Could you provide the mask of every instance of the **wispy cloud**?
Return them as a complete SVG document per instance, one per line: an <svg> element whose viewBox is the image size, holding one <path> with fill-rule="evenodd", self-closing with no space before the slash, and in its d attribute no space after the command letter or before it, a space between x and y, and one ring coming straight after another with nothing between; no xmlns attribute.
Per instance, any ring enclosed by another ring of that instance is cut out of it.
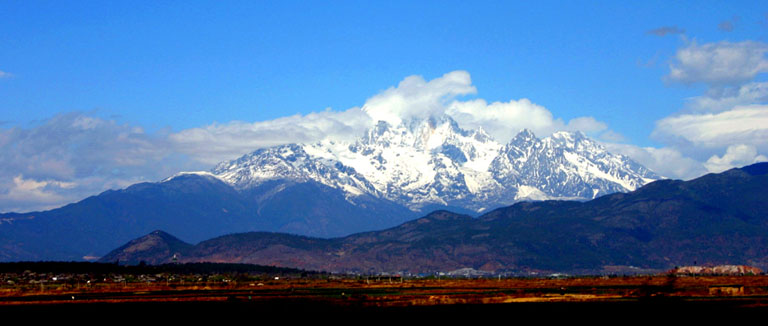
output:
<svg viewBox="0 0 768 326"><path fill-rule="evenodd" d="M628 144L621 144L610 142L604 144L609 151L629 156L636 161L657 173L668 178L683 179L688 179L700 176L708 171L701 162L685 155L675 148L667 147L656 148L654 147L644 147Z"/></svg>
<svg viewBox="0 0 768 326"><path fill-rule="evenodd" d="M472 84L470 74L465 71L453 71L433 80L427 81L422 77L417 75L407 77L400 82L397 87L392 87L368 99L361 109L375 121L383 120L395 125L405 120L444 113L448 104L458 96L476 93L476 89Z"/></svg>
<svg viewBox="0 0 768 326"><path fill-rule="evenodd" d="M657 165L654 154L665 152L665 160L669 160L670 165L687 166L683 171L669 171L683 176L691 171L719 172L729 168L753 163L765 159L768 151L768 82L755 81L759 75L768 71L768 44L754 41L731 42L725 41L699 44L694 40L679 48L669 66L670 72L663 78L668 82L705 85L707 89L705 94L688 99L684 110L657 121L651 137L669 146L661 149L635 149L635 156L644 158L650 168L658 166L659 172L663 174L664 165ZM719 28L729 30L733 28L732 24L723 22ZM644 150L651 155L642 155Z"/></svg>
<svg viewBox="0 0 768 326"><path fill-rule="evenodd" d="M13 77L13 74L3 71L0 70L0 78L8 78Z"/></svg>
<svg viewBox="0 0 768 326"><path fill-rule="evenodd" d="M739 16L734 16L732 19L723 21L718 24L718 29L725 32L732 32L734 29L736 24L738 24L741 19Z"/></svg>
<svg viewBox="0 0 768 326"><path fill-rule="evenodd" d="M725 154L721 156L714 155L707 160L703 165L711 172L718 173L734 167L738 167L764 161L768 161L768 157L758 154L757 150L754 146L743 144L739 144L737 145L732 145L728 147Z"/></svg>
<svg viewBox="0 0 768 326"><path fill-rule="evenodd" d="M693 97L687 100L686 108L693 112L720 112L730 110L738 106L742 106L757 103L763 103L768 102L768 82L752 82L736 87L714 87L709 89L705 95Z"/></svg>
<svg viewBox="0 0 768 326"><path fill-rule="evenodd" d="M172 149L188 155L197 161L210 165L248 153L255 149L291 143L309 143L319 141L326 138L344 140L360 136L368 127L372 125L372 121L368 115L357 107L344 111L335 111L331 110L303 115L290 116L267 121L255 122L247 122L235 121L224 124L214 124L202 127L183 130L169 135L168 139L171 143Z"/></svg>
<svg viewBox="0 0 768 326"><path fill-rule="evenodd" d="M730 21L724 21L718 24L718 29L722 31L729 32L733 31L734 27L734 24Z"/></svg>
<svg viewBox="0 0 768 326"><path fill-rule="evenodd" d="M686 30L676 27L678 26L666 26L662 27L647 31L646 33L649 34L661 37L668 35L680 34L684 34Z"/></svg>
<svg viewBox="0 0 768 326"><path fill-rule="evenodd" d="M174 144L174 148L205 164L213 164L226 159L231 159L259 148L298 142L315 142L323 139L350 140L362 135L366 129L381 120L396 125L409 119L446 114L452 117L464 128L482 128L502 143L508 141L523 128L531 129L538 135L545 136L559 130L580 130L586 133L599 133L607 129L607 125L591 117L578 117L566 123L560 119L554 118L549 110L526 99L489 103L482 99L458 100L459 96L476 93L476 89L472 84L470 74L465 71L455 71L431 80L426 80L420 76L407 76L397 86L391 87L371 97L361 106L342 111L329 110L303 115L296 115L267 121L253 122L232 122L225 124L214 124L198 128L189 129L169 135L169 140Z"/></svg>
<svg viewBox="0 0 768 326"><path fill-rule="evenodd" d="M667 81L687 84L702 83L715 86L722 85L739 85L754 79L756 75L768 71L768 61L765 56L768 51L768 44L754 41L746 41L735 43L724 41L713 43L708 43L700 45L694 40L685 47L678 49L673 61L669 66L670 72L666 77Z"/></svg>
<svg viewBox="0 0 768 326"><path fill-rule="evenodd" d="M121 188L137 182L158 180L183 169L198 168L203 166L180 155L163 134L148 134L140 127L122 124L92 116L81 112L73 112L58 115L30 128L14 127L0 130L0 211L24 211L47 208L72 202L108 189Z"/></svg>
<svg viewBox="0 0 768 326"><path fill-rule="evenodd" d="M678 143L689 144L697 147L712 148L725 148L732 144L748 144L768 149L768 105L753 105L734 108L730 110L714 114L686 114L664 118L658 121L653 136L667 143Z"/></svg>

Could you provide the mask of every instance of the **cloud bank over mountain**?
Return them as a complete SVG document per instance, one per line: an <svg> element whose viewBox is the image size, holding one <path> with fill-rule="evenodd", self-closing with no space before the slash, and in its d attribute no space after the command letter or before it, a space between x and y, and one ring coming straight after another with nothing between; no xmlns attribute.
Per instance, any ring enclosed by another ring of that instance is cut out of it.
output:
<svg viewBox="0 0 768 326"><path fill-rule="evenodd" d="M108 189L121 188L137 182L159 180L183 170L207 169L221 161L231 159L259 148L292 143L313 143L324 139L347 140L357 138L380 119L394 123L410 119L446 114L451 116L464 128L482 128L501 142L507 142L524 127L543 137L559 130L581 131L593 135L607 130L607 124L592 117L578 117L566 122L553 116L549 110L526 99L490 103L478 98L462 100L462 96L476 94L469 72L453 71L430 81L416 75L406 77L397 85L384 90L368 99L362 106L340 111L329 109L304 115L293 115L272 120L252 122L236 121L176 131L147 132L140 126L119 123L113 120L102 118L91 112L73 112L58 115L30 128L0 129L0 161L6 162L0 169L0 211L28 211L56 207Z"/></svg>
<svg viewBox="0 0 768 326"><path fill-rule="evenodd" d="M693 41L680 48L669 67L669 74L663 79L669 83L707 85L707 93L690 100L688 107L675 114L658 120L651 136L665 147L641 147L620 142L624 138L606 123L591 116L581 116L566 120L554 116L550 110L525 98L503 102L489 102L476 96L477 90L468 71L452 71L430 81L416 75L406 77L398 84L369 97L362 106L341 110L328 110L258 122L234 121L175 131L147 132L141 127L99 117L94 112L74 112L57 115L32 127L0 129L0 200L0 211L28 211L56 207L108 189L119 188L141 181L156 181L183 170L207 169L218 162L234 158L259 148L291 143L313 143L324 139L347 140L357 138L380 119L392 123L445 114L450 116L466 129L481 128L500 142L505 143L525 127L543 138L558 130L581 131L601 140L608 149L628 156L665 177L689 179L707 172L718 172L731 167L765 160L768 147L768 107L764 103L768 95L767 83L755 81L757 77L768 69L768 44L750 41L735 43L724 42L699 44Z"/></svg>
<svg viewBox="0 0 768 326"><path fill-rule="evenodd" d="M378 121L382 120L394 125L412 119L422 119L431 116L449 115L463 127L470 129L482 128L498 141L507 142L522 129L527 128L542 136L547 136L558 130L579 131L591 134L608 130L606 124L588 116L574 118L566 122L553 116L549 110L526 99L488 103L482 99L461 100L461 97L478 93L467 71L454 71L429 81L420 76L408 76L397 85L384 90L368 99L362 106L340 111L329 110L303 115L296 115L262 122L231 122L227 124L214 124L199 128L188 129L169 135L169 139L175 143L175 148L201 162L212 164L244 154L258 148L290 143L318 141L324 139L348 140L360 136Z"/></svg>

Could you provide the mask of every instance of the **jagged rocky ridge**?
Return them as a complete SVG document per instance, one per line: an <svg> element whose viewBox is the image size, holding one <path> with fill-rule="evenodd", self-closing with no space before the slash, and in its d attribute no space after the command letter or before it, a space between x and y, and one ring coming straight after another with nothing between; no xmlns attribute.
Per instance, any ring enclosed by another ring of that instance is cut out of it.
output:
<svg viewBox="0 0 768 326"><path fill-rule="evenodd" d="M429 205L460 207L476 211L510 204L521 200L568 199L586 200L610 193L631 191L660 177L627 157L607 152L603 147L580 132L558 132L540 140L529 130L523 130L507 144L500 144L481 129L469 131L461 128L448 116L403 122L397 126L381 121L358 140L350 143L327 140L312 144L293 144L261 149L234 160L220 163L210 173L242 191L273 180L288 180L292 182L313 181L343 191L350 203L362 195L384 198L418 211Z"/></svg>

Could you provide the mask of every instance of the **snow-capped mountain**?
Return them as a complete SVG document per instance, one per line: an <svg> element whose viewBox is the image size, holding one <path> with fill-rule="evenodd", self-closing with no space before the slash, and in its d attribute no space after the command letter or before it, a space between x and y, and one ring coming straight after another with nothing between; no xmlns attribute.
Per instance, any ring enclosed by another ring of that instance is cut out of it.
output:
<svg viewBox="0 0 768 326"><path fill-rule="evenodd" d="M210 173L241 190L254 188L268 181L281 180L296 182L313 181L343 191L348 201L353 202L357 196L366 195L390 200L416 210L428 205L458 206L477 211L526 199L590 199L600 195L622 191L631 191L660 177L625 156L609 153L600 145L579 132L558 132L541 140L528 130L523 130L506 145L499 143L482 130L464 130L448 116L424 119L413 119L394 126L381 120L363 136L352 143L327 140L312 144L291 144L256 150L235 160L220 163Z"/></svg>
<svg viewBox="0 0 768 326"><path fill-rule="evenodd" d="M158 229L166 230L188 241L199 241L224 234L251 231L281 232L316 237L339 237L351 234L394 227L434 209L446 208L464 213L485 210L527 199L588 199L612 192L632 190L659 177L626 157L609 153L601 146L580 133L559 132L540 140L529 131L523 130L507 144L500 144L482 130L464 130L448 117L427 119L414 119L395 125L380 121L355 142L325 141L312 144L292 144L257 150L238 159L221 163L209 172L186 172L159 182L139 183L123 189L109 191L57 209L41 212L0 214L0 245L0 261L33 260L76 260L86 256L99 256L131 239Z"/></svg>

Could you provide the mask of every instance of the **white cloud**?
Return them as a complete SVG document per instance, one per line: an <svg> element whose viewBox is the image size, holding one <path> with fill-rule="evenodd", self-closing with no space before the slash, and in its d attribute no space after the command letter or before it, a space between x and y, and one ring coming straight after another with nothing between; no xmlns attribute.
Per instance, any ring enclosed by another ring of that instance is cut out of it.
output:
<svg viewBox="0 0 768 326"><path fill-rule="evenodd" d="M471 85L471 79L469 73L465 71L454 71L427 82L420 76L409 76L399 83L397 87L392 87L368 99L361 109L375 121L384 120L396 126L402 121L412 118L420 118L444 113L446 109L446 104L457 96L477 93L475 87Z"/></svg>
<svg viewBox="0 0 768 326"><path fill-rule="evenodd" d="M612 130L606 130L606 131L600 134L599 137L602 140L609 142L622 142L626 140L624 136L623 135Z"/></svg>
<svg viewBox="0 0 768 326"><path fill-rule="evenodd" d="M451 116L464 128L476 129L481 127L498 140L502 142L508 141L524 128L530 129L536 134L541 136L550 134L555 131L565 129L565 124L559 119L554 119L550 111L543 107L534 103L527 99L513 100L506 102L495 102L488 104L483 98L467 101L453 101L445 112Z"/></svg>
<svg viewBox="0 0 768 326"><path fill-rule="evenodd" d="M691 98L686 105L686 108L695 112L719 112L732 109L737 106L748 105L748 104L761 103L768 101L768 82L754 82L736 87L722 87L710 88L706 95Z"/></svg>
<svg viewBox="0 0 768 326"><path fill-rule="evenodd" d="M698 161L684 155L679 151L673 148L665 147L661 148L647 147L641 147L629 144L603 143L608 151L625 155L630 157L640 164L665 177L685 180L697 177L707 172L707 169Z"/></svg>
<svg viewBox="0 0 768 326"><path fill-rule="evenodd" d="M174 147L181 152L191 156L197 160L210 165L248 153L256 149L290 143L304 143L315 142L326 138L339 139L349 139L360 136L372 123L370 117L358 108L354 108L344 111L337 111L327 110L322 112L303 115L297 115L259 122L245 122L235 121L225 124L213 124L205 127L188 129L168 136Z"/></svg>
<svg viewBox="0 0 768 326"><path fill-rule="evenodd" d="M657 121L656 128L652 135L656 138L671 144L679 144L705 148L724 148L733 144L746 144L759 147L768 145L766 141L768 137L768 105L739 106L731 110L712 114L686 114L665 118Z"/></svg>
<svg viewBox="0 0 768 326"><path fill-rule="evenodd" d="M37 180L25 178L21 175L10 178L0 178L0 205L3 205L4 211L15 211L24 210L30 205L35 208L39 207L52 208L59 206L68 199L65 195L68 190L76 187L76 184L71 182L63 182L52 180Z"/></svg>
<svg viewBox="0 0 768 326"><path fill-rule="evenodd" d="M125 125L120 125L116 122L88 116L78 112L57 115L37 126L26 129L18 128L0 129L0 159L3 163L0 167L0 173L16 175L20 173L29 178L40 180L48 179L63 180L90 175L106 166L139 166L163 156L163 138L144 134L141 130Z"/></svg>
<svg viewBox="0 0 768 326"><path fill-rule="evenodd" d="M25 179L21 174L12 179L12 186L4 193L0 194L0 201L4 200L21 201L29 201L39 203L46 203L55 204L65 199L53 190L55 189L60 190L75 188L76 184L72 182L64 182L52 180L44 180L40 181L31 179Z"/></svg>
<svg viewBox="0 0 768 326"><path fill-rule="evenodd" d="M20 128L0 129L0 212L11 211L25 211L51 208L72 202L108 189L121 188L137 182L159 180L181 170L201 167L201 165L184 158L176 151L169 147L171 143L161 134L145 134L142 129L91 116L78 112L57 115L32 128Z"/></svg>
<svg viewBox="0 0 768 326"><path fill-rule="evenodd" d="M13 74L3 71L0 71L0 78L8 78L13 77Z"/></svg>
<svg viewBox="0 0 768 326"><path fill-rule="evenodd" d="M674 175L695 175L706 172L720 172L729 168L750 164L763 157L757 153L768 149L768 107L765 103L768 99L768 82L754 81L758 75L768 71L768 44L751 41L733 43L725 41L700 45L694 41L679 49L670 67L670 72L665 78L670 81L688 84L701 83L707 86L706 94L689 99L683 112L658 120L651 137L670 146L662 149L647 150L650 157L635 152L635 158L662 173L671 167L679 171L669 171ZM665 165L650 159L654 156L665 156L669 162Z"/></svg>
<svg viewBox="0 0 768 326"><path fill-rule="evenodd" d="M592 117L579 117L569 120L569 121L566 127L569 130L578 130L586 133L590 133L599 132L607 129L608 128L606 124L597 120Z"/></svg>
<svg viewBox="0 0 768 326"><path fill-rule="evenodd" d="M754 146L743 144L733 145L728 147L725 154L721 156L714 155L707 160L703 165L711 172L717 173L736 167L740 167L751 164L764 161L768 161L768 157L758 154L757 150Z"/></svg>
<svg viewBox="0 0 768 326"><path fill-rule="evenodd" d="M565 129L566 125L560 119L554 119L549 110L526 99L488 103L482 99L474 99L465 101L457 100L456 97L476 93L476 89L471 83L470 75L465 71L454 71L427 82L420 76L408 76L396 87L392 87L368 99L361 109L375 121L383 120L395 125L412 118L421 118L433 115L447 114L457 121L461 127L470 129L483 128L498 140L504 142L509 140L523 128L532 129L537 135L547 135L555 131ZM575 124L593 129L600 122L586 120L575 120Z"/></svg>
<svg viewBox="0 0 768 326"><path fill-rule="evenodd" d="M224 124L214 124L198 128L187 129L170 135L169 140L173 143L175 148L201 162L212 165L221 161L234 158L260 148L292 143L310 143L324 139L351 140L360 136L379 119L396 125L405 120L444 113L448 102L461 95L471 94L476 91L467 72L463 71L454 71L427 82L420 76L409 76L402 80L397 87L391 87L368 99L361 108L356 107L343 111L328 110L302 115L295 115L267 121L253 122L234 121Z"/></svg>
<svg viewBox="0 0 768 326"><path fill-rule="evenodd" d="M213 124L205 127L189 129L170 135L169 139L176 144L179 150L206 164L214 164L223 160L231 159L259 148L297 142L314 142L327 138L348 140L358 137L376 121L383 120L395 125L413 118L422 118L432 115L449 114L464 128L482 128L502 143L508 141L523 128L532 129L538 136L545 136L559 130L580 130L590 134L607 130L606 124L591 117L577 117L565 124L562 120L554 118L549 110L526 99L489 103L482 99L462 101L455 99L459 96L476 93L476 89L471 83L470 74L464 71L454 71L429 81L420 76L405 77L396 87L389 88L369 98L361 108L356 107L343 111L327 110L323 112L298 115L261 122L232 122L225 124Z"/></svg>
<svg viewBox="0 0 768 326"><path fill-rule="evenodd" d="M760 73L768 71L768 61L765 56L768 51L768 44L752 41L746 41L735 43L724 41L699 45L694 40L686 47L678 49L674 60L670 65L670 72L665 78L670 81L688 84L695 83L704 83L712 85L736 85L753 80Z"/></svg>
<svg viewBox="0 0 768 326"><path fill-rule="evenodd" d="M456 120L462 127L471 129L482 128L499 141L506 142L512 138L521 130L525 128L532 130L538 137L544 137L556 131L565 130L574 131L578 130L589 134L607 130L606 124L591 117L579 117L569 120L567 124L561 119L555 118L549 110L524 98L519 100L511 100L507 102L495 102L488 104L484 99L478 99L467 101L455 101L450 104L445 112Z"/></svg>

